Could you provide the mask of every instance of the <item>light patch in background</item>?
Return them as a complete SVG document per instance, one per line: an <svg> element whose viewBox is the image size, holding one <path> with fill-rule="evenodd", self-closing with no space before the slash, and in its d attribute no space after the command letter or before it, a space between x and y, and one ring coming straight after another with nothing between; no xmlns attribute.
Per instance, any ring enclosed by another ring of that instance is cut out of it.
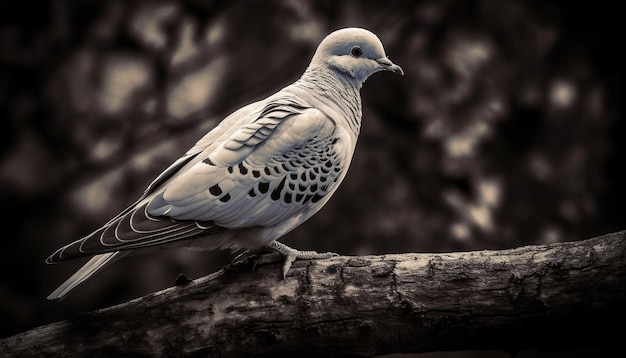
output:
<svg viewBox="0 0 626 358"><path fill-rule="evenodd" d="M106 160L110 158L121 149L122 145L121 141L117 138L108 138L106 137L98 140L91 150L91 159L98 161L102 161Z"/></svg>
<svg viewBox="0 0 626 358"><path fill-rule="evenodd" d="M472 156L474 152L476 143L477 143L476 137L470 135L462 134L449 137L444 143L446 152L449 157L463 157Z"/></svg>
<svg viewBox="0 0 626 358"><path fill-rule="evenodd" d="M561 242L563 238L563 234L559 228L553 226L549 226L549 227L544 228L539 235L540 244L549 244L559 242Z"/></svg>
<svg viewBox="0 0 626 358"><path fill-rule="evenodd" d="M177 47L172 56L171 61L171 66L176 66L189 60L193 58L198 54L199 50L197 45L194 40L194 35L197 30L197 25L193 22L189 20L184 20L181 25L180 36Z"/></svg>
<svg viewBox="0 0 626 358"><path fill-rule="evenodd" d="M105 66L102 72L102 79L97 96L98 103L103 113L114 116L120 114L132 104L132 95L139 90L148 86L152 81L152 73L147 61L124 55L118 55L111 58L105 62Z"/></svg>
<svg viewBox="0 0 626 358"><path fill-rule="evenodd" d="M216 46L225 38L226 28L223 20L218 20L208 27L205 33L205 38L206 44L210 47Z"/></svg>
<svg viewBox="0 0 626 358"><path fill-rule="evenodd" d="M473 75L489 61L493 55L493 50L491 45L486 41L482 39L474 39L470 40L464 39L455 41L451 47L450 47L446 56L446 62L460 75L464 77L469 77Z"/></svg>
<svg viewBox="0 0 626 358"><path fill-rule="evenodd" d="M219 85L222 80L226 65L226 60L222 56L214 59L205 66L196 71L191 72L181 78L172 85L168 93L166 109L169 115L178 119L182 119L188 116L208 107L211 103L217 91L220 87Z"/></svg>
<svg viewBox="0 0 626 358"><path fill-rule="evenodd" d="M462 222L458 222L453 224L450 226L450 234L456 239L462 241L470 239L471 235L471 233L470 229L467 224L466 224Z"/></svg>
<svg viewBox="0 0 626 358"><path fill-rule="evenodd" d="M119 203L114 203L113 200L118 197L110 194L115 192L116 188L119 188L128 177L130 172L135 173L147 173L152 172L156 175L162 168L154 168L162 162L167 163L171 160L170 153L180 150L181 144L179 139L170 139L159 143L146 150L135 155L127 161L109 172L91 181L72 193L70 197L70 201L82 210L90 215L96 216L105 215L113 207L117 207ZM123 203L124 206L129 203Z"/></svg>
<svg viewBox="0 0 626 358"><path fill-rule="evenodd" d="M176 153L180 151L183 146L179 139L175 138L160 142L147 150L146 150L139 153L131 158L130 163L130 167L134 170L141 172L149 172L157 162L159 162L160 157L164 163L171 161L171 153ZM154 179L159 172L159 168L154 168ZM160 169L165 170L165 167Z"/></svg>
<svg viewBox="0 0 626 358"><path fill-rule="evenodd" d="M325 31L321 27L319 19L315 18L314 12L311 8L309 2L305 2L294 0L289 0L285 2L293 12L295 12L298 21L293 22L289 30L290 37L295 40L299 40L307 42L316 46L325 35Z"/></svg>
<svg viewBox="0 0 626 358"><path fill-rule="evenodd" d="M477 199L475 203L469 206L467 212L468 216L472 223L482 230L487 232L492 231L495 227L494 219L493 219L495 210L501 204L503 190L501 180L490 178L484 178L477 181L476 188Z"/></svg>
<svg viewBox="0 0 626 358"><path fill-rule="evenodd" d="M314 21L309 21L307 22L299 23L294 25L291 29L290 34L293 39L297 40L301 40L310 43L318 43L319 39L323 37L323 33L318 23Z"/></svg>
<svg viewBox="0 0 626 358"><path fill-rule="evenodd" d="M567 80L557 80L552 83L549 90L549 97L551 105L555 108L562 109L566 109L572 106L577 97L577 90L573 83Z"/></svg>
<svg viewBox="0 0 626 358"><path fill-rule="evenodd" d="M441 117L435 117L428 122L425 126L425 130L423 132L424 136L428 139L438 139L445 138L448 134L450 130L448 123L448 119ZM428 107L434 108L431 103ZM435 113L434 109L430 112Z"/></svg>
<svg viewBox="0 0 626 358"><path fill-rule="evenodd" d="M501 201L502 197L502 185L500 180L494 179L483 179L478 182L477 186L478 200L485 205L491 207L498 207Z"/></svg>
<svg viewBox="0 0 626 358"><path fill-rule="evenodd" d="M147 47L158 50L163 49L168 45L168 36L165 30L166 23L174 19L178 14L180 9L178 5L174 3L153 3L147 2L142 4L137 11L130 24L130 32L134 37Z"/></svg>
<svg viewBox="0 0 626 358"><path fill-rule="evenodd" d="M471 222L477 227L484 231L491 231L494 227L493 217L492 212L490 207L482 203L478 203L480 204L469 205L467 209L467 215Z"/></svg>
<svg viewBox="0 0 626 358"><path fill-rule="evenodd" d="M443 199L455 210L461 221L451 225L450 230L452 236L458 239L467 239L471 234L470 228L473 227L485 232L489 232L495 229L494 213L501 203L503 190L501 181L495 178L479 178L475 187L476 195L476 199L472 200L466 199L464 195L459 191L452 189L447 190L443 192Z"/></svg>
<svg viewBox="0 0 626 358"><path fill-rule="evenodd" d="M106 213L111 206L113 197L110 193L114 192L116 187L119 187L124 178L123 170L114 170L93 181L73 192L70 197L70 200L78 210L95 217L98 217Z"/></svg>
<svg viewBox="0 0 626 358"><path fill-rule="evenodd" d="M469 157L474 155L476 148L479 143L490 131L489 126L483 121L477 121L461 132L450 136L444 141L444 148L447 155L452 158Z"/></svg>
<svg viewBox="0 0 626 358"><path fill-rule="evenodd" d="M506 118L506 116L508 109L503 100L499 96L495 96L495 98L490 99L485 105L480 107L478 116L485 122L490 122Z"/></svg>
<svg viewBox="0 0 626 358"><path fill-rule="evenodd" d="M196 21L187 18L181 21L179 36L170 60L170 64L174 67L182 65L194 60L205 62L204 56L208 53L219 53L220 42L225 38L225 26L223 21L217 21L206 27L202 36L196 36L198 29L198 25Z"/></svg>

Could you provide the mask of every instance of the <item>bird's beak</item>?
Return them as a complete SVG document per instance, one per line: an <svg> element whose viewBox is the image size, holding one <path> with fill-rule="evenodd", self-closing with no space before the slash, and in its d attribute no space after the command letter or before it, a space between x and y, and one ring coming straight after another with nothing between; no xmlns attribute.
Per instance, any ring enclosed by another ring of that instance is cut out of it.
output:
<svg viewBox="0 0 626 358"><path fill-rule="evenodd" d="M378 62L381 66L383 70L390 71L397 74L402 75L404 75L404 72L401 67L395 64L387 57L382 57L384 58L377 59L376 62Z"/></svg>

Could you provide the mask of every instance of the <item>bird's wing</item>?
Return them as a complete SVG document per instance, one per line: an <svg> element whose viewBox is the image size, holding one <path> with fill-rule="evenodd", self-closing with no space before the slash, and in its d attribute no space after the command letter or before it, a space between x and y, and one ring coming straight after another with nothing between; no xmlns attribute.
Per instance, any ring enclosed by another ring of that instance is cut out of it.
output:
<svg viewBox="0 0 626 358"><path fill-rule="evenodd" d="M338 133L335 122L319 110L305 105L296 100L284 98L268 102L258 118L235 131L219 146L210 152L202 152L206 157L168 183L164 190L154 197L148 206L148 213L155 216L166 215L179 220L193 220L212 221L219 226L231 229L258 226L272 226L298 213L311 201L315 202L328 193L330 187L343 168L346 152L334 150Z"/></svg>
<svg viewBox="0 0 626 358"><path fill-rule="evenodd" d="M266 103L252 120L239 118L235 115L248 115L246 111L234 112L230 127L226 120L203 138L184 156L163 172L148 188L142 199L97 231L60 249L48 258L48 262L56 262L75 257L152 246L202 236L207 236L228 229L275 225L299 213L328 194L343 169L344 152L331 149L337 141L335 123L321 111L290 99L276 99ZM230 245L234 243L216 243L216 247Z"/></svg>

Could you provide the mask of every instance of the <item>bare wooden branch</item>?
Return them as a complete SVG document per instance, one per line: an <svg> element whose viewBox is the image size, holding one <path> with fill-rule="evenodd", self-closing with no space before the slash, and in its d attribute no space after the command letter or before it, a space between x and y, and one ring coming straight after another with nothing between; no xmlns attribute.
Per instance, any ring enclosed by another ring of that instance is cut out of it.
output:
<svg viewBox="0 0 626 358"><path fill-rule="evenodd" d="M216 273L183 286L175 287L116 306L86 314L78 318L44 326L0 340L0 357L118 356L122 353L135 356L189 356L198 357L257 356L369 356L398 352L418 352L472 349L498 349L512 351L531 349L571 349L581 347L609 347L621 344L626 298L626 230L585 241L526 247L508 250L431 254L408 254L356 257L338 257L326 260L295 262L286 281L281 281L278 265L267 265L252 272L249 265L226 268Z"/></svg>

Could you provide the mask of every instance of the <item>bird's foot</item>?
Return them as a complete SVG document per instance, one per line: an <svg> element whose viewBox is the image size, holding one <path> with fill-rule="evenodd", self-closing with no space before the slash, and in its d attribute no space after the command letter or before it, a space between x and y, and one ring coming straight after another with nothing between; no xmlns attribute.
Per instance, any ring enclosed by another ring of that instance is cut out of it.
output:
<svg viewBox="0 0 626 358"><path fill-rule="evenodd" d="M283 279L285 279L288 272L294 261L299 259L302 260L325 259L339 256L338 254L330 252L323 253L319 253L315 251L300 251L290 247L277 241L273 241L265 247L275 251L271 253L262 255L256 259L253 265L253 268L260 264L273 263L279 261L282 257L284 260L282 271Z"/></svg>

